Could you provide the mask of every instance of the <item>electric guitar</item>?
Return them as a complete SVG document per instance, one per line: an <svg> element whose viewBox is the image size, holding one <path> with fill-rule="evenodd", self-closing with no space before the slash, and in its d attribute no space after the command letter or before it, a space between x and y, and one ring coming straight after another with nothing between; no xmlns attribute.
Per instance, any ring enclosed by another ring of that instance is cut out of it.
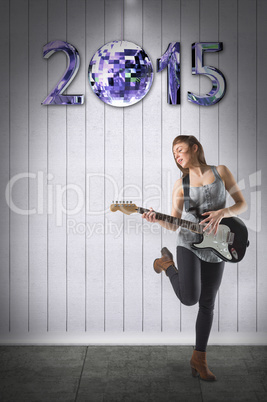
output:
<svg viewBox="0 0 267 402"><path fill-rule="evenodd" d="M193 232L201 235L201 241L197 243L192 243L191 246L194 249L209 249L224 261L229 262L236 263L242 260L249 245L248 236L248 232L246 227L242 220L236 217L227 218L223 218L220 223L216 235L212 233L209 234L203 231L204 226L194 222L155 212L157 220L161 220L187 229ZM110 209L113 213L118 210L128 215L134 213L138 213L142 214L149 211L149 209L138 207L130 201L119 203L118 202L111 204Z"/></svg>

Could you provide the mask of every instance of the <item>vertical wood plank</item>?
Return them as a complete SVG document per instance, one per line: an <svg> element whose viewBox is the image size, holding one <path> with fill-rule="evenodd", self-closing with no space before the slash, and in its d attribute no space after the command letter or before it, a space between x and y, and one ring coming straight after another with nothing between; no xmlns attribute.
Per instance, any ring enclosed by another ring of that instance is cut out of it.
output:
<svg viewBox="0 0 267 402"><path fill-rule="evenodd" d="M16 212L13 210L10 215L10 267L11 271L10 296L10 327L12 332L19 334L28 330L28 303L29 299L28 266L28 219L27 212L29 207L28 190L28 134L28 1L10 2L10 176L12 179L16 175L21 175L19 179L14 186L11 197L14 204L20 210Z"/></svg>
<svg viewBox="0 0 267 402"><path fill-rule="evenodd" d="M218 111L219 103L208 107L200 106L200 127L199 140L203 146L206 158L208 164L218 166ZM218 1L206 0L200 0L200 33L199 42L218 42ZM210 53L204 52L204 65L216 67L218 68L218 53ZM200 94L203 95L211 91L212 84L210 78L202 76L200 76Z"/></svg>
<svg viewBox="0 0 267 402"><path fill-rule="evenodd" d="M181 56L181 103L181 134L189 135L193 135L199 138L199 123L200 107L187 101L187 92L199 93L199 76L192 76L191 47L192 43L199 41L199 1L193 0L186 1L182 0L181 3ZM181 308L181 331L186 332L190 332L194 331L196 318L198 307L197 305L189 307L182 305Z"/></svg>
<svg viewBox="0 0 267 402"><path fill-rule="evenodd" d="M256 77L257 81L257 165L257 171L259 175L258 179L253 184L255 188L250 191L257 191L256 207L257 215L256 229L257 253L257 327L257 331L262 332L267 332L267 317L266 313L267 299L267 272L266 268L267 262L266 254L267 222L267 218L264 207L267 196L267 178L266 173L267 169L266 152L267 147L266 132L267 121L266 108L266 101L267 83L265 78L266 74L265 66L267 61L266 46L266 41L267 29L266 25L267 5L266 1L262 0L258 0L257 15L257 73Z"/></svg>
<svg viewBox="0 0 267 402"><path fill-rule="evenodd" d="M35 210L35 213L29 217L29 327L30 331L46 332L47 328L47 203L47 188L46 184L47 180L47 108L40 104L47 91L47 61L42 58L42 46L47 42L47 2L38 3L31 0L29 4L29 115L29 171L33 176L29 183L29 206L30 210Z"/></svg>
<svg viewBox="0 0 267 402"><path fill-rule="evenodd" d="M135 331L142 331L142 320L143 302L142 279L143 274L142 267L142 219L140 215L133 214L133 215L123 217L124 235L124 329L126 332ZM142 113L143 109L141 101L134 105L123 109L124 121L124 148L123 152L124 162L124 188L123 195L125 200L131 200L138 206L142 206ZM143 23L142 12L142 0L134 1L124 0L124 40L132 42L142 47L142 37L143 33L142 28Z"/></svg>
<svg viewBox="0 0 267 402"><path fill-rule="evenodd" d="M86 187L86 270L87 274L86 289L86 330L90 332L104 331L105 323L105 217L105 158L105 108L104 103L92 92L88 79L88 73L86 70L86 98L85 102L86 108L86 172L87 176ZM90 1L86 1L86 66L88 70L90 61L95 53L105 42L104 33L105 33L104 18L104 0L100 0L97 7L90 7Z"/></svg>
<svg viewBox="0 0 267 402"><path fill-rule="evenodd" d="M154 75L153 85L143 101L143 203L146 208L152 207L156 210L160 210L161 196L161 174L162 162L161 157L162 153L161 122L161 83L160 76L156 76L156 60L161 54L161 1L156 1L146 0L143 5L144 30L143 33L143 47L149 56L153 63ZM158 224L150 224L144 232L143 239L143 243L144 299L144 332L159 332L162 328L162 302L161 279L161 275L156 275L153 269L153 263L154 259L160 257L161 243L161 230Z"/></svg>
<svg viewBox="0 0 267 402"><path fill-rule="evenodd" d="M237 100L238 96L237 79L237 1L226 0L219 3L219 40L223 41L224 48L219 57L219 67L225 76L227 85L227 91L223 99L219 105L219 163L227 166L237 180L238 179L237 158ZM235 332L237 328L237 264L226 263L222 284L219 291L220 316L219 327L219 331ZM233 200L227 192L227 199L226 206L233 206Z"/></svg>
<svg viewBox="0 0 267 402"><path fill-rule="evenodd" d="M48 205L49 210L48 223L48 331L65 331L67 327L67 291L66 282L67 278L66 265L67 264L66 257L67 248L66 233L66 147L66 106L49 105L48 110ZM59 39L66 40L66 0L60 0L56 2L48 0L48 42ZM66 67L66 56L61 52L57 52L52 57L47 60L48 70L48 93L58 81Z"/></svg>
<svg viewBox="0 0 267 402"><path fill-rule="evenodd" d="M69 222L75 226L76 230L67 230L67 291L68 295L67 304L68 308L67 327L67 331L85 331L85 311L85 234L83 230L81 234L77 229L78 228L85 225L85 120L85 105L69 106L67 108L67 184L68 188L67 195L67 228ZM69 87L68 88L68 93L73 94L84 94L86 74L84 58L85 58L85 0L79 0L74 2L70 1L67 2L67 41L75 46L80 54L81 60L79 71Z"/></svg>
<svg viewBox="0 0 267 402"><path fill-rule="evenodd" d="M162 212L170 215L172 206L172 192L174 184L180 176L180 172L175 163L172 153L172 143L174 138L180 134L180 119L181 105L169 105L167 102L167 68L164 71L156 75L156 80L161 80L162 92L161 96L162 108L162 193L161 208ZM174 0L162 1L162 42L161 53L158 58L164 54L170 42L180 42L181 17L180 12L181 2ZM163 293L162 312L163 316L162 323L164 332L180 331L180 302L174 292L171 283L164 274L162 279ZM167 246L172 253L176 262L176 242L177 232L162 229L162 246Z"/></svg>
<svg viewBox="0 0 267 402"><path fill-rule="evenodd" d="M206 160L209 165L218 165L218 149L219 145L218 130L218 104L208 107L200 106L200 131L199 138L204 150ZM204 0L200 0L200 42L218 42L218 1ZM204 64L218 68L218 53L205 53L204 60ZM210 79L200 75L200 94L207 94L211 89L212 85ZM218 294L217 296L215 305L212 329L212 333L218 332Z"/></svg>
<svg viewBox="0 0 267 402"><path fill-rule="evenodd" d="M200 110L199 106L187 101L187 92L199 93L199 76L192 75L192 64L191 49L192 43L199 41L199 0L181 0L181 134L188 135L194 135L199 139L199 112Z"/></svg>
<svg viewBox="0 0 267 402"><path fill-rule="evenodd" d="M107 232L105 237L106 301L105 312L106 310L105 329L108 331L123 331L124 323L123 313L124 309L123 289L124 277L123 254L124 234L121 232L123 223L123 217L120 212L114 213L110 212L106 214L106 222ZM105 105L105 173L111 177L117 188L123 189L123 172L124 168L123 163L124 136L123 127L123 108L113 107L109 105ZM122 2L118 0L113 1L105 0L105 43L120 39L121 37L121 22ZM106 180L105 193L105 207L108 208L114 198L114 186L111 182Z"/></svg>
<svg viewBox="0 0 267 402"><path fill-rule="evenodd" d="M8 198L6 201L5 190L9 180L9 165L10 161L9 157L10 141L9 135L10 131L9 110L10 101L9 86L9 39L10 41L9 34L9 2L1 2L0 7L0 25L1 47L1 52L4 56L2 59L0 67L0 76L5 78L1 84L2 95L0 101L1 116L0 123L1 142L0 151L0 187L2 190L0 194L0 224L1 228L0 237L0 252L1 258L0 281L0 303L1 307L0 314L0 332L9 332L9 294L10 284L9 277L10 273L9 264L9 216L10 212Z"/></svg>
<svg viewBox="0 0 267 402"><path fill-rule="evenodd" d="M248 200L249 207L244 216L245 223L247 223L249 232L250 246L245 258L238 265L238 331L255 331L256 327L256 240L255 224L257 216L257 208L255 199L253 199L249 181L250 175L255 174L257 166L256 163L256 75L250 73L256 70L256 3L252 0L246 0L239 3L238 12L238 173L238 178L245 181L244 197ZM247 52L250 48L250 58L247 57Z"/></svg>

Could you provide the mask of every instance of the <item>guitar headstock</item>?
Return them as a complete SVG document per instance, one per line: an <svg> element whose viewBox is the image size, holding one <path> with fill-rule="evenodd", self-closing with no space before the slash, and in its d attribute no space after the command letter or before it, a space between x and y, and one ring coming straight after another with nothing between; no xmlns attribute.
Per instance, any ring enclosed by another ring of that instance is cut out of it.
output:
<svg viewBox="0 0 267 402"><path fill-rule="evenodd" d="M138 212L138 207L130 201L122 202L120 201L119 203L117 200L115 204L113 200L113 204L110 205L110 210L113 212L115 212L119 210L125 214L130 215L130 214Z"/></svg>

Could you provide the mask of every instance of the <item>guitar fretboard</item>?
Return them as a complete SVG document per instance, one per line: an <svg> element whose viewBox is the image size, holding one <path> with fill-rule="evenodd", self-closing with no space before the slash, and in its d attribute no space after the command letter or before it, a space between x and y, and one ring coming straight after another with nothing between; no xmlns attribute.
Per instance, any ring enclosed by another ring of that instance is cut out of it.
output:
<svg viewBox="0 0 267 402"><path fill-rule="evenodd" d="M188 229L193 232L200 234L203 234L203 225L200 225L197 223L185 220L167 215L161 213L155 212L157 221L158 220L160 220ZM137 212L141 214L151 211L149 209L141 208L143 207L138 207Z"/></svg>

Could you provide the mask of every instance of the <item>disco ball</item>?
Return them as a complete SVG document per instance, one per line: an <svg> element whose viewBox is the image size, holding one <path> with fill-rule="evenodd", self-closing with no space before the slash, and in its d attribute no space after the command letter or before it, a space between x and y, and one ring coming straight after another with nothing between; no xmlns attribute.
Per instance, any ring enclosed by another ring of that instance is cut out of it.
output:
<svg viewBox="0 0 267 402"><path fill-rule="evenodd" d="M131 42L125 41L112 41L99 48L92 58L89 65L88 76L91 87L95 94L104 102L113 106L122 107L133 105L142 99L146 95L150 88L153 80L153 66L146 52L139 46Z"/></svg>

